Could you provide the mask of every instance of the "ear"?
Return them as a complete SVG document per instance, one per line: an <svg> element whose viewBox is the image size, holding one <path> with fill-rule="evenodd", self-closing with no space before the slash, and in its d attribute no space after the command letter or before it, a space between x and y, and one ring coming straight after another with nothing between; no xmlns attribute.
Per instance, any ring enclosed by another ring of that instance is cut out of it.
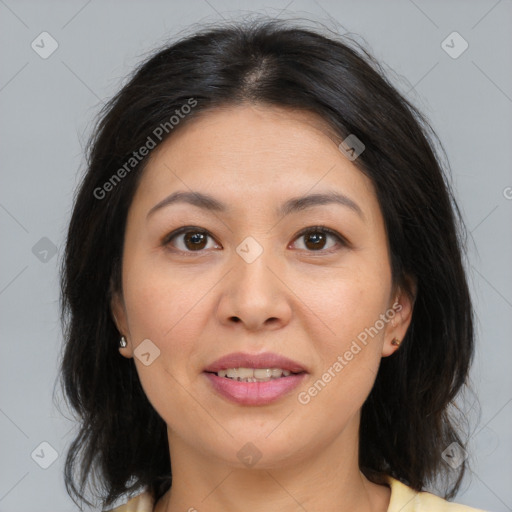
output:
<svg viewBox="0 0 512 512"><path fill-rule="evenodd" d="M128 358L133 357L131 342L131 338L128 326L126 309L121 293L117 291L112 291L113 287L111 282L110 306L112 317L119 333L119 340L123 335L127 342L127 347L119 347L119 350L122 355Z"/></svg>
<svg viewBox="0 0 512 512"><path fill-rule="evenodd" d="M406 286L397 288L390 301L389 308L385 315L390 319L386 329L384 344L382 351L382 357L386 357L391 355L400 347L392 344L393 339L398 339L401 343L404 338L411 322L417 290L416 282L411 278L407 278Z"/></svg>

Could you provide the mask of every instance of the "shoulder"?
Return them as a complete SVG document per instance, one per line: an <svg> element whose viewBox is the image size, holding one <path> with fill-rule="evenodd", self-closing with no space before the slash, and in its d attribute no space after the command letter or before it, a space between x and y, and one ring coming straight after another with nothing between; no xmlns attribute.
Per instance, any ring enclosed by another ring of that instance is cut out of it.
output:
<svg viewBox="0 0 512 512"><path fill-rule="evenodd" d="M387 512L487 512L487 511L448 501L440 497L428 492L417 492L404 484L398 480L388 476L387 479L391 489L391 496L389 506ZM110 510L107 512L153 512L153 500L151 496L147 491L131 499L125 504Z"/></svg>
<svg viewBox="0 0 512 512"><path fill-rule="evenodd" d="M387 512L487 512L483 510L456 503L450 502L440 497L428 492L418 492L404 484L398 480L388 476L387 479L391 489L391 496L389 506Z"/></svg>
<svg viewBox="0 0 512 512"><path fill-rule="evenodd" d="M153 501L152 497L149 492L144 492L132 498L126 503L115 508L103 512L153 512Z"/></svg>

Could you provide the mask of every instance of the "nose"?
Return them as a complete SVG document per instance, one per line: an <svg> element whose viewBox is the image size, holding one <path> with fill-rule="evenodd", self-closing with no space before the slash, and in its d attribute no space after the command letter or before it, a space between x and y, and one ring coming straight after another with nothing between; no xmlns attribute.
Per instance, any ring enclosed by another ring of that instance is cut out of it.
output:
<svg viewBox="0 0 512 512"><path fill-rule="evenodd" d="M220 291L221 295L218 303L217 314L219 321L223 324L230 327L238 323L243 325L246 330L253 331L264 329L278 329L289 323L292 313L292 306L291 302L293 295L283 278L285 262L278 261L276 257L271 254L270 250L264 250L261 254L252 261L243 257L238 253L233 254L231 270L222 281Z"/></svg>

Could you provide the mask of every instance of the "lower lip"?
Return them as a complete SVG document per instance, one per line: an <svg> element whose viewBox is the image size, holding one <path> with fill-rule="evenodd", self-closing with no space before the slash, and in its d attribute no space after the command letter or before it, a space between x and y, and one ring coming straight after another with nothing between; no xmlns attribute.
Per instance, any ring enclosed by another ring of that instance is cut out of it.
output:
<svg viewBox="0 0 512 512"><path fill-rule="evenodd" d="M298 386L307 374L305 373L293 374L286 377L282 377L264 382L246 382L238 381L224 377L220 377L213 373L204 372L214 388L218 393L232 401L242 405L265 405L275 401L282 397Z"/></svg>

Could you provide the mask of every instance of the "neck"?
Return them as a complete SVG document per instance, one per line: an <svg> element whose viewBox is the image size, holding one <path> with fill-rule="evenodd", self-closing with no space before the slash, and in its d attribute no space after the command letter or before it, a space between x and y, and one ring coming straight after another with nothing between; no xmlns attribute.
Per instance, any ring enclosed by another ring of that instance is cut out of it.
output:
<svg viewBox="0 0 512 512"><path fill-rule="evenodd" d="M155 512L202 511L220 512L249 509L253 512L291 512L313 510L344 512L356 510L360 512L386 512L389 504L390 492L389 487L375 484L367 480L358 468L358 440L357 425L349 425L340 435L322 446L312 447L299 458L270 462L258 469L259 464L252 468L241 468L191 447L169 432L173 478L171 490L156 504Z"/></svg>

